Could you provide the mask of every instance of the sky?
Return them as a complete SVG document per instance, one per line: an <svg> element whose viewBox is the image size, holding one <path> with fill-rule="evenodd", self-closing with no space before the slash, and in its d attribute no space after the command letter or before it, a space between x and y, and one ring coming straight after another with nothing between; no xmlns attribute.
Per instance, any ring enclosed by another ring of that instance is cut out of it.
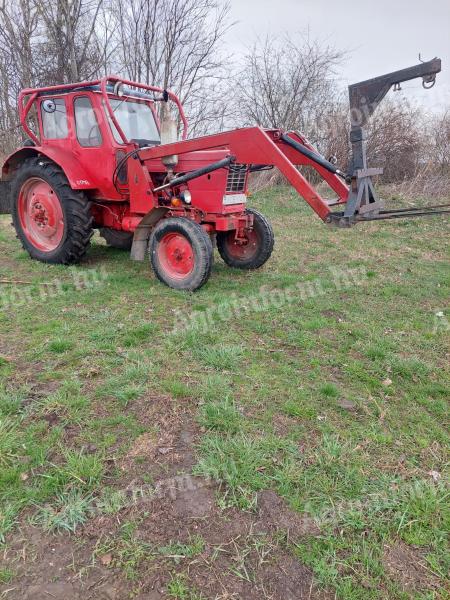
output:
<svg viewBox="0 0 450 600"><path fill-rule="evenodd" d="M437 56L442 59L442 72L438 74L435 87L428 91L423 90L421 79L403 83L400 94L429 111L437 111L446 105L450 105L450 0L333 0L231 0L231 19L237 22L227 35L228 50L237 55L242 53L258 39L287 32L292 35L309 30L310 36L347 53L339 74L343 86L417 64L419 52L423 60L429 60Z"/></svg>

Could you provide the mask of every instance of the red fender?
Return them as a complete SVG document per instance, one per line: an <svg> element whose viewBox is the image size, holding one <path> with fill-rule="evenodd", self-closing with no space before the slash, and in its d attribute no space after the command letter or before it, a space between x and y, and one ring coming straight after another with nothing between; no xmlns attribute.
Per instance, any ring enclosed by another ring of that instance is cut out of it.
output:
<svg viewBox="0 0 450 600"><path fill-rule="evenodd" d="M85 167L76 158L71 150L65 150L61 147L53 148L49 146L44 149L42 146L24 146L11 154L7 157L2 166L2 179L8 181L12 179L17 168L28 158L36 156L43 156L50 159L62 169L68 180L72 189L86 190L87 189L95 189L95 185L91 182Z"/></svg>

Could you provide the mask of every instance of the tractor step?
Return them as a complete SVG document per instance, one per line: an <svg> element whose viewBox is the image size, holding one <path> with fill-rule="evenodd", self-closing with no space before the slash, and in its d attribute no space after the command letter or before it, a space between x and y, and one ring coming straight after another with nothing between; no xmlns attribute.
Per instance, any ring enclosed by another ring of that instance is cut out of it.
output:
<svg viewBox="0 0 450 600"><path fill-rule="evenodd" d="M0 181L0 214L10 214L11 210L10 209L10 183L5 181Z"/></svg>

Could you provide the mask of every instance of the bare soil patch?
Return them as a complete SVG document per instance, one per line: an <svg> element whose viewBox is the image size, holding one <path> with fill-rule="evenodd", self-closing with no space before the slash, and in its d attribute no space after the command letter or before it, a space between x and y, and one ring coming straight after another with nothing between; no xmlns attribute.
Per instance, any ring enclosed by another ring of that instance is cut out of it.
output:
<svg viewBox="0 0 450 600"><path fill-rule="evenodd" d="M417 550L400 542L392 546L386 546L384 554L383 561L387 574L394 580L398 582L405 591L411 592L417 590L429 589L439 587L439 583L437 578L427 566L422 554Z"/></svg>
<svg viewBox="0 0 450 600"><path fill-rule="evenodd" d="M271 490L263 490L258 497L258 504L259 512L257 525L258 529L264 532L275 532L281 530L285 531L291 537L296 538L311 535L320 535L320 530L312 518L300 515L288 507L284 500Z"/></svg>

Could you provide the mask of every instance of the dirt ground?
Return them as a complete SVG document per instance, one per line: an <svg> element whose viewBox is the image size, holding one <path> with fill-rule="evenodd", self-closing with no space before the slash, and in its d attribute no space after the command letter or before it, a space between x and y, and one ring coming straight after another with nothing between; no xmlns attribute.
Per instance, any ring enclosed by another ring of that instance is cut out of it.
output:
<svg viewBox="0 0 450 600"><path fill-rule="evenodd" d="M120 463L110 467L120 469L122 475L114 486L127 492L128 504L115 515L96 514L73 534L44 534L41 529L27 524L27 515L23 515L20 529L10 542L7 553L2 557L3 564L14 566L16 574L13 586L1 586L2 597L12 600L124 600L131 596L144 600L160 600L171 597L165 591L174 571L174 559L153 554L151 549L165 546L172 540L189 542L195 535L204 539L204 548L200 554L191 559L179 559L179 566L189 574L190 583L208 598L259 600L263 598L278 600L326 599L334 596L316 588L311 572L288 552L288 543L306 535L317 535L321 532L310 518L305 518L290 510L279 496L270 490L259 493L257 510L252 513L234 509L218 510L216 500L217 486L213 482L189 475L195 460L195 445L199 429L190 416L189 406L176 421L171 413L178 410L168 397L142 398L140 405L133 405L133 411L140 411L147 407L147 418L158 426L159 434L153 438L147 434L140 436ZM105 539L115 540L123 523L130 522L138 523L134 533L134 541L150 549L147 556L140 560L133 580L126 580L114 550L103 553L97 551ZM143 473L155 476L152 485L141 484Z"/></svg>

